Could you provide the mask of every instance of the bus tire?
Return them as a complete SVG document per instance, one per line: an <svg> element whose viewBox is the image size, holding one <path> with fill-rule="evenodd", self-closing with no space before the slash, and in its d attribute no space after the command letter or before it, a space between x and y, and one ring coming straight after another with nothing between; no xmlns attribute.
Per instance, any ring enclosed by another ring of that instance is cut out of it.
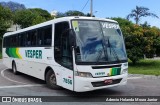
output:
<svg viewBox="0 0 160 105"><path fill-rule="evenodd" d="M18 73L17 69L16 64L14 61L12 64L12 70L15 75L19 74Z"/></svg>
<svg viewBox="0 0 160 105"><path fill-rule="evenodd" d="M54 89L59 89L61 87L57 86L56 76L54 72L52 71L54 70L49 70L46 74L46 83L49 88Z"/></svg>

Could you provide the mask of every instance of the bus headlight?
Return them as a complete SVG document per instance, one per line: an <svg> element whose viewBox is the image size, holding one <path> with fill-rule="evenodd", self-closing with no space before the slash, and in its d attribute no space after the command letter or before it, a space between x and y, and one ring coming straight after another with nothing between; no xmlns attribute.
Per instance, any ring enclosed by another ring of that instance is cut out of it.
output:
<svg viewBox="0 0 160 105"><path fill-rule="evenodd" d="M128 68L124 69L123 68L122 74L128 73Z"/></svg>
<svg viewBox="0 0 160 105"><path fill-rule="evenodd" d="M93 77L91 73L87 72L75 72L75 76L85 77L90 78L92 78Z"/></svg>

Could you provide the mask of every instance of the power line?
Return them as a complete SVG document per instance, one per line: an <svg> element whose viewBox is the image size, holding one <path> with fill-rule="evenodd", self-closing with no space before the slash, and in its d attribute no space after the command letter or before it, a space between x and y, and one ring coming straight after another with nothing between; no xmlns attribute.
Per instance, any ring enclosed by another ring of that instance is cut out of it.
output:
<svg viewBox="0 0 160 105"><path fill-rule="evenodd" d="M90 9L90 15L92 18L93 14L93 0L91 0L91 2L90 6L91 4Z"/></svg>
<svg viewBox="0 0 160 105"><path fill-rule="evenodd" d="M88 0L84 6L81 11L82 12L87 5L89 1L90 0Z"/></svg>

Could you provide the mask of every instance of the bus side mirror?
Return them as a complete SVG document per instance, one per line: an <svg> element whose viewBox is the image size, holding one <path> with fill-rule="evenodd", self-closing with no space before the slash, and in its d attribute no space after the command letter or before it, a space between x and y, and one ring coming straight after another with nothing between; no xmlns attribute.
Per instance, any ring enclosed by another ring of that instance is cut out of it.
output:
<svg viewBox="0 0 160 105"><path fill-rule="evenodd" d="M71 48L76 46L76 37L75 33L73 29L70 29L69 34L69 43Z"/></svg>

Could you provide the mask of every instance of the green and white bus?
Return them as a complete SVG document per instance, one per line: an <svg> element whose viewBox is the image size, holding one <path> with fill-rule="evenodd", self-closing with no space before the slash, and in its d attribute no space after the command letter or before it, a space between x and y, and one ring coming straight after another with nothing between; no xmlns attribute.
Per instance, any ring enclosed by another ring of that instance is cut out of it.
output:
<svg viewBox="0 0 160 105"><path fill-rule="evenodd" d="M13 32L6 33L3 37L3 62L7 67L12 69L14 74L17 74L17 71L46 81L46 84L51 88L56 88L60 86L73 91L80 92L88 91L100 89L127 84L128 67L127 56L123 36L119 26L117 22L113 20L107 19L103 19L91 17L78 17L65 17L56 19L33 26Z"/></svg>

